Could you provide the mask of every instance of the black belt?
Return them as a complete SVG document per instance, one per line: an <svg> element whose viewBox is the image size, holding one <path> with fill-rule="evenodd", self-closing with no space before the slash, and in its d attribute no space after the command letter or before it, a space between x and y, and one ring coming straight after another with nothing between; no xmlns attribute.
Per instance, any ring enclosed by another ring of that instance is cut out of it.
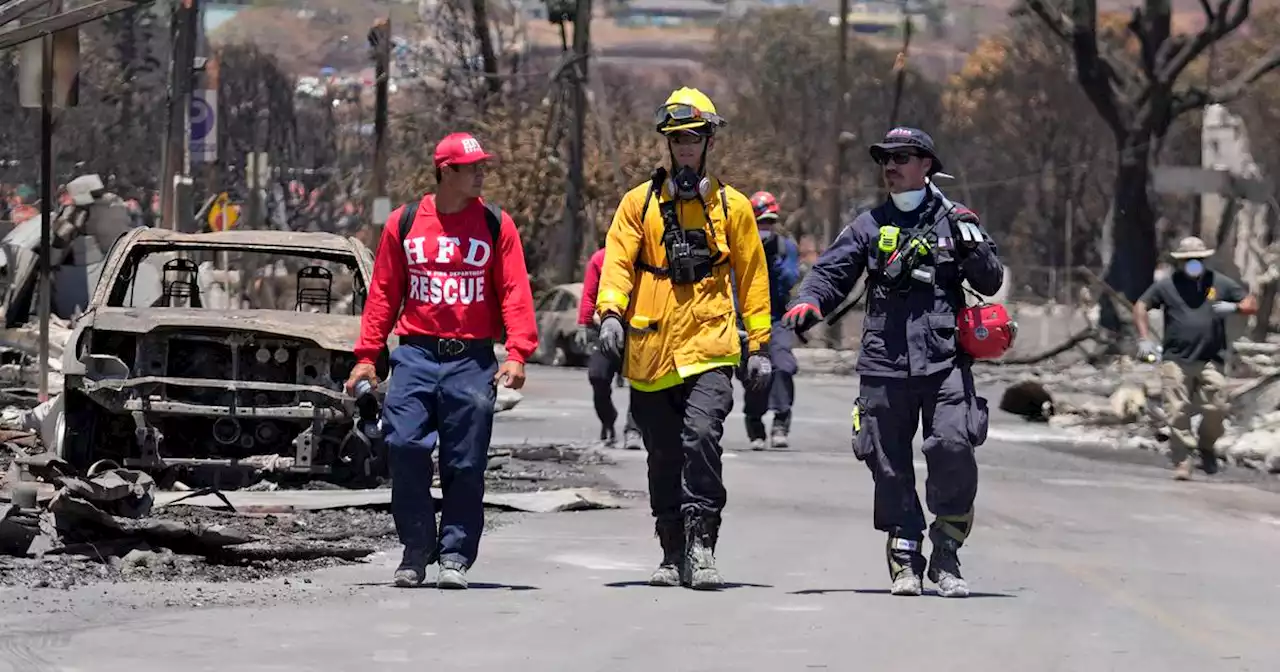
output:
<svg viewBox="0 0 1280 672"><path fill-rule="evenodd" d="M446 338L426 335L406 335L400 337L400 343L423 348L435 352L438 356L447 357L456 357L472 353L485 347L492 354L493 339Z"/></svg>
<svg viewBox="0 0 1280 672"><path fill-rule="evenodd" d="M651 265L637 259L634 266L639 270L651 273L659 277L666 277L670 274L668 269ZM729 259L724 255L720 255L721 257L719 260L712 262L711 266L714 267L728 263Z"/></svg>

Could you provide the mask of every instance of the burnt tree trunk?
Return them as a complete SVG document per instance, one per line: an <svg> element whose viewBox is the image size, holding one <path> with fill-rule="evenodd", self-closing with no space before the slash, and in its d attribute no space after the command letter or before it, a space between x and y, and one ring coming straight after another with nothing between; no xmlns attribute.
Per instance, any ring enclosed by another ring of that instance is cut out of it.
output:
<svg viewBox="0 0 1280 672"><path fill-rule="evenodd" d="M489 27L486 0L472 0L472 4L474 27L474 34L480 48L483 68L486 75L486 85L490 94L496 94L500 92L502 83L498 76L498 64Z"/></svg>
<svg viewBox="0 0 1280 672"><path fill-rule="evenodd" d="M1150 166L1144 148L1150 136L1146 134L1131 135L1123 142L1113 184L1114 204L1113 248L1105 279L1107 283L1130 301L1136 301L1152 282L1158 258L1155 224L1156 216L1149 194ZM1128 322L1119 316L1128 310L1119 308L1108 299L1102 302L1101 321L1103 328L1114 331L1127 331Z"/></svg>

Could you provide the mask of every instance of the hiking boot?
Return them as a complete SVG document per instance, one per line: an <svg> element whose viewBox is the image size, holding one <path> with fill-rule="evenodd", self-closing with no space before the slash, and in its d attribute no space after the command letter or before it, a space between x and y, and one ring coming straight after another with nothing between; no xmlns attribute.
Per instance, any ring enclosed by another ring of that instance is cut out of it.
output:
<svg viewBox="0 0 1280 672"><path fill-rule="evenodd" d="M616 431L614 427L602 425L599 438L605 445L612 447L616 442Z"/></svg>
<svg viewBox="0 0 1280 672"><path fill-rule="evenodd" d="M694 590L717 590L723 587L723 580L715 565L714 550L718 535L719 520L717 516L706 514L689 514L685 521L685 556L682 571L682 584Z"/></svg>
<svg viewBox="0 0 1280 672"><path fill-rule="evenodd" d="M467 568L464 564L456 561L442 561L437 583L437 588L444 590L464 590L468 588L469 584L466 576Z"/></svg>
<svg viewBox="0 0 1280 672"><path fill-rule="evenodd" d="M761 438L757 438L750 441L750 446L752 450L757 451L764 451L767 447L765 439Z"/></svg>
<svg viewBox="0 0 1280 672"><path fill-rule="evenodd" d="M783 430L775 426L771 434L770 443L773 448L787 448L789 445L788 436L785 430Z"/></svg>
<svg viewBox="0 0 1280 672"><path fill-rule="evenodd" d="M889 537L886 547L886 559L892 583L890 591L893 596L918 596L922 594L922 574L924 573L925 559L921 551L921 541L895 537Z"/></svg>
<svg viewBox="0 0 1280 672"><path fill-rule="evenodd" d="M658 520L655 524L655 534L659 540L663 551L663 557L659 566L652 574L649 580L649 585L661 587L675 587L681 584L680 569L685 549L685 540L682 520Z"/></svg>
<svg viewBox="0 0 1280 672"><path fill-rule="evenodd" d="M628 430L624 432L624 447L628 450L642 450L644 446L640 433L636 430Z"/></svg>
<svg viewBox="0 0 1280 672"><path fill-rule="evenodd" d="M928 570L928 579L937 585L939 596L953 598L963 598L969 596L969 589L967 583L960 573L958 554L959 543L948 537L947 539L934 539Z"/></svg>
<svg viewBox="0 0 1280 672"><path fill-rule="evenodd" d="M426 567L435 561L434 554L428 551L412 550L406 548L402 555L402 559L393 576L394 586L405 588L419 586L425 579Z"/></svg>
<svg viewBox="0 0 1280 672"><path fill-rule="evenodd" d="M1176 465L1172 476L1175 481L1189 481L1192 477L1192 472L1191 459L1187 458Z"/></svg>

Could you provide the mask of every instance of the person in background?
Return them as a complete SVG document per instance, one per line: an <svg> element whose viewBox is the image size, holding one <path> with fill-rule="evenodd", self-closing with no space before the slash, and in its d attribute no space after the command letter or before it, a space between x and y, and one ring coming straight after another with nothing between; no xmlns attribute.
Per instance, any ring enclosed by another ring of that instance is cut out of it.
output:
<svg viewBox="0 0 1280 672"><path fill-rule="evenodd" d="M750 199L769 269L770 298L772 326L769 349L773 368L770 385L760 390L745 389L743 410L747 435L753 450L764 450L766 446L764 416L770 410L773 414L769 445L774 448L786 448L790 444L788 440L794 395L794 377L799 368L792 351L795 334L780 324L792 291L800 279L798 246L793 238L774 230L779 216L779 206L773 194L762 190L752 195ZM740 369L740 375L745 375L745 369Z"/></svg>
<svg viewBox="0 0 1280 672"><path fill-rule="evenodd" d="M439 561L439 589L467 589L467 571L475 563L484 524L483 495L498 383L519 390L525 382L525 360L536 350L538 335L531 290L520 236L511 217L481 199L486 161L492 158L470 134L456 133L446 136L435 148L437 192L394 210L383 229L355 351L357 362L347 381L347 391L354 396L361 381L377 382L376 362L394 325L401 343L390 355L391 380L381 412L392 478L392 513L404 551L393 580L398 587L411 587L423 582L427 565ZM439 532L430 488L433 478L432 454L438 444L443 498ZM493 347L505 326L507 359L499 366Z"/></svg>
<svg viewBox="0 0 1280 672"><path fill-rule="evenodd" d="M592 388L594 408L601 423L600 440L611 446L616 442L616 422L618 414L612 399L613 382L621 371L621 359L607 357L599 348L598 339L599 326L595 314L596 300L605 253L605 240L598 241L599 248L590 259L585 273L577 323L578 327L575 337L579 348L588 353L588 380ZM628 411L624 432L624 445L626 449L640 450L643 446L632 412Z"/></svg>
<svg viewBox="0 0 1280 672"><path fill-rule="evenodd" d="M1139 354L1142 359L1161 360L1159 367L1164 407L1169 423L1168 427L1175 480L1188 481L1192 475L1192 450L1199 454L1202 469L1207 473L1216 473L1218 465L1214 444L1222 437L1228 403L1223 369L1227 344L1225 317L1234 314L1253 315L1257 310L1257 300L1236 280L1206 267L1204 261L1214 254L1199 237L1185 237L1171 254L1175 267L1172 273L1152 284L1134 305L1134 323L1140 339ZM1147 312L1162 308L1164 317L1163 352L1151 337ZM1191 417L1195 412L1201 415L1198 436L1191 432Z"/></svg>

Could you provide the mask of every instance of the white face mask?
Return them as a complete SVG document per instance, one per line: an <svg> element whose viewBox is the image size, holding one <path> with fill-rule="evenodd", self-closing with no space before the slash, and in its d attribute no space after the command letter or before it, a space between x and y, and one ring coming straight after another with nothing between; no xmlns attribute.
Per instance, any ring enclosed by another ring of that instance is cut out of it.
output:
<svg viewBox="0 0 1280 672"><path fill-rule="evenodd" d="M909 191L898 193L891 193L890 196L898 210L905 212L911 212L918 208L924 200L927 192L925 188L917 190Z"/></svg>

